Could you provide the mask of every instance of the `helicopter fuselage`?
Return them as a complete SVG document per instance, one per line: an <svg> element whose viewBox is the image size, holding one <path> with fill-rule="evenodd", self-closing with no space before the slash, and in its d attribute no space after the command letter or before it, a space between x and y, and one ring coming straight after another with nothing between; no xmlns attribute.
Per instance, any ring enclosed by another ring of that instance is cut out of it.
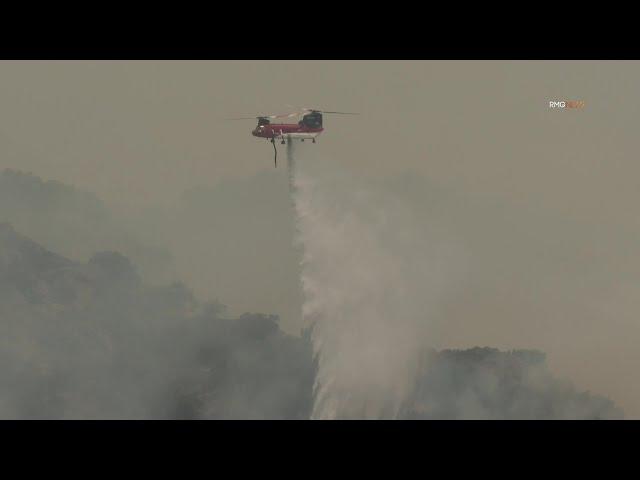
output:
<svg viewBox="0 0 640 480"><path fill-rule="evenodd" d="M303 124L274 124L270 123L265 125L259 125L252 131L252 135L257 137L271 139L313 139L322 133L324 129L320 127L313 128Z"/></svg>

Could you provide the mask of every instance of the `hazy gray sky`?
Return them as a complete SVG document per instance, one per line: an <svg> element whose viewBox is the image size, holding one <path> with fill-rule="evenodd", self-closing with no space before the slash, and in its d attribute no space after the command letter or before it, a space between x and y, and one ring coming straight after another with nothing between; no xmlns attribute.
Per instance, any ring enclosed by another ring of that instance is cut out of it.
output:
<svg viewBox="0 0 640 480"><path fill-rule="evenodd" d="M176 198L185 188L234 176L249 175L269 166L270 146L249 135L253 122L224 122L225 117L246 113L282 111L287 103L363 112L361 117L329 117L321 144L328 157L353 170L382 175L414 168L433 182L473 195L503 198L511 203L555 211L590 220L628 219L634 213L627 207L635 200L638 165L630 153L635 144L635 120L640 102L635 90L640 78L640 68L637 62L370 62L347 61L325 62L222 61L198 62L74 62L0 62L2 112L0 124L4 154L16 154L22 166L42 175L88 186L105 198L146 204ZM583 111L549 110L549 99L583 99L587 106Z"/></svg>
<svg viewBox="0 0 640 480"><path fill-rule="evenodd" d="M17 168L93 191L109 204L122 210L175 204L186 190L200 186L208 187L251 178L272 167L272 146L250 135L253 121L223 121L228 116L287 111L286 104L360 112L360 117L325 117L326 131L313 147L322 152L329 169L345 169L349 174L381 180L410 172L414 182L410 194L414 206L444 228L451 239L463 245L469 259L468 274L443 302L434 336L442 347L489 345L501 348L539 348L548 352L551 365L583 387L611 396L631 416L640 418L640 348L640 292L637 247L639 238L640 166L637 154L640 70L639 62L483 62L317 61L97 62L0 62L0 167ZM292 330L299 299L291 291L292 267L275 286L264 279L290 248L286 245L264 264L243 293L233 296L244 279L206 289L208 272L183 269L184 276L201 292L217 294L221 300L241 308L278 312ZM584 100L582 110L552 110L549 100ZM276 195L267 187L251 191L251 202ZM229 203L225 214L233 219L236 205ZM243 271L249 276L253 265L248 259ZM286 175L283 168L269 175Z"/></svg>

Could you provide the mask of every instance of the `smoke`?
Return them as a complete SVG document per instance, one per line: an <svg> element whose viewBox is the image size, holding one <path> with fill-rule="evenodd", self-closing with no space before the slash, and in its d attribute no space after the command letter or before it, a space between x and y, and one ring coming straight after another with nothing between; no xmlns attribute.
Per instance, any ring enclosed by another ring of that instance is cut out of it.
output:
<svg viewBox="0 0 640 480"><path fill-rule="evenodd" d="M214 219L215 232L224 232L240 253L263 243L274 247L291 238L289 200L296 208L297 242L301 251L305 318L313 328L303 330L301 336L284 333L276 315L252 314L230 315L220 303L204 301L183 283L151 284L132 260L115 251L102 251L82 260L66 257L49 248L66 238L85 249L98 245L89 233L80 238L71 238L93 226L82 214L85 195L66 186L11 172L0 178L0 267L0 418L231 418L254 419L364 418L620 418L622 414L609 399L584 393L553 377L544 364L544 354L528 351L501 352L490 348L438 352L425 347L445 343L439 336L438 319L446 309L441 304L458 299L459 291L450 285L460 261L460 249L444 248L428 204L423 204L422 220L402 201L384 185L352 178L327 160L314 156L314 147L295 158L289 149L289 177L291 196L286 195L287 178L279 171L278 202L238 219L249 236ZM195 263L208 262L218 279L215 288L236 286L246 297L254 294L245 271L261 271L257 261L266 257L287 265L287 259L269 247L270 256L262 254L241 262L230 255L231 269L219 268L209 251L190 251ZM222 198L243 200L247 212L268 203L245 195L253 189L231 184ZM230 205L205 191L195 205L207 206L197 220L212 212L212 205ZM1 219L14 219L47 242L36 241ZM182 234L191 238L204 231L198 222L183 224ZM45 204L52 219L27 222ZM482 321L470 316L463 318L465 331ZM124 231L115 221L105 223L103 231ZM101 239L116 248L120 234ZM265 228L258 218L268 218L270 229ZM282 229L273 239L264 232ZM245 283L238 288L235 277L242 277ZM46 237L45 225L56 231ZM255 186L271 178L260 176Z"/></svg>
<svg viewBox="0 0 640 480"><path fill-rule="evenodd" d="M396 418L414 385L421 352L429 343L429 317L450 275L451 253L417 225L409 209L397 199L384 194L341 171L333 170L310 150L300 149L295 155L291 144L288 151L293 200L297 222L296 243L302 248L301 281L304 295L303 318L312 328L312 342L318 363L312 419L354 418Z"/></svg>

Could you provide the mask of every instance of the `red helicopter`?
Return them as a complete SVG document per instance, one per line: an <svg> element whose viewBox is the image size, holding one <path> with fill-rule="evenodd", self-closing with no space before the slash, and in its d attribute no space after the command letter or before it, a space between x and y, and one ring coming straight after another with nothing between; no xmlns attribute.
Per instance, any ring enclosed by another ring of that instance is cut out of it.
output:
<svg viewBox="0 0 640 480"><path fill-rule="evenodd" d="M277 168L277 149L275 143L276 139L280 140L281 145L296 139L300 139L303 143L305 139L311 139L312 143L316 143L316 137L324 131L322 116L324 114L336 114L357 115L357 113L348 112L324 111L308 108L304 108L299 111L291 113L274 115L263 115L233 118L228 120L258 119L258 123L256 127L252 132L252 136L269 139L274 147L274 163ZM301 120L296 123L271 123L272 119L296 117L302 115Z"/></svg>

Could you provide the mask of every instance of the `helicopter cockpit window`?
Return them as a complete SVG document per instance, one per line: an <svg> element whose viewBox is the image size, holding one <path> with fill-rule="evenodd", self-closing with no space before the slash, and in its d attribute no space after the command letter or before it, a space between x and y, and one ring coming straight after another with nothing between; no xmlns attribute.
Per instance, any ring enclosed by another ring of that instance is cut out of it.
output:
<svg viewBox="0 0 640 480"><path fill-rule="evenodd" d="M320 128L322 125L322 117L320 114L310 113L312 114L304 115L302 123L311 128Z"/></svg>

